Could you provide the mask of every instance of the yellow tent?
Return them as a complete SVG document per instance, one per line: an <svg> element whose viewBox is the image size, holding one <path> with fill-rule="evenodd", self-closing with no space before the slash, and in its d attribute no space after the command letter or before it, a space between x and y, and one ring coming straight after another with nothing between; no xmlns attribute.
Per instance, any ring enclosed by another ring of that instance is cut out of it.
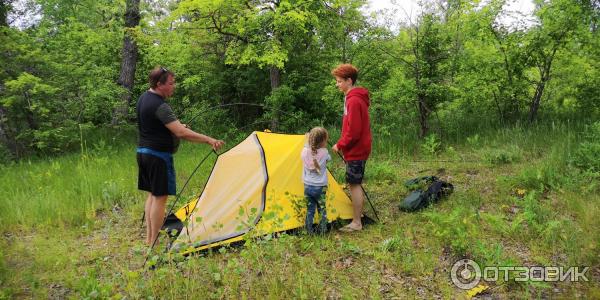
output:
<svg viewBox="0 0 600 300"><path fill-rule="evenodd" d="M303 196L302 165L300 154L305 142L305 135L293 135L258 132L254 132L238 145L219 156L201 195L174 213L185 224L171 249L178 252L188 253L242 240L249 236L258 236L270 233L284 231L304 226L306 203ZM327 216L330 222L339 219L352 219L352 205L350 199L328 171L328 187L326 197ZM317 215L314 220L320 220Z"/></svg>

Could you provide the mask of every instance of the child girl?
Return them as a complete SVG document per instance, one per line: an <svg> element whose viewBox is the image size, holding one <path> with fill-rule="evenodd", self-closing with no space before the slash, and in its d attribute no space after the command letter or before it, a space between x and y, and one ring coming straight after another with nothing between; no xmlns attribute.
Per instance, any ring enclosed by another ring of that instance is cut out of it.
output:
<svg viewBox="0 0 600 300"><path fill-rule="evenodd" d="M313 225L314 221L315 209L318 209L321 218L319 225L318 232L323 233L327 231L327 221L325 201L325 193L327 188L328 182L326 164L331 158L326 148L328 138L328 134L325 128L321 127L315 127L308 132L308 142L303 149L301 153L301 157L303 162L303 172L304 194L308 204L305 225L308 233L314 233Z"/></svg>

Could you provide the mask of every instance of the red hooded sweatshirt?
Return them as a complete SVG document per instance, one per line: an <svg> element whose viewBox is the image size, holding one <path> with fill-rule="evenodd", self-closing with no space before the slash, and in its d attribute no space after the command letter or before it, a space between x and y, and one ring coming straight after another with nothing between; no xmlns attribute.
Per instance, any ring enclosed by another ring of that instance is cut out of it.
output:
<svg viewBox="0 0 600 300"><path fill-rule="evenodd" d="M341 137L337 143L338 149L341 150L346 161L359 160L367 160L370 154L372 139L370 127L370 121L368 109L370 103L368 90L361 87L354 87L346 94L345 101Z"/></svg>

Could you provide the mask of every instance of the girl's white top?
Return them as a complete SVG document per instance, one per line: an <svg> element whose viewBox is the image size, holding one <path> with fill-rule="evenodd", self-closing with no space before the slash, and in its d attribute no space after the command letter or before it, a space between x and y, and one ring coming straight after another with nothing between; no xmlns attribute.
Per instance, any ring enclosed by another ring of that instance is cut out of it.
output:
<svg viewBox="0 0 600 300"><path fill-rule="evenodd" d="M327 186L328 182L326 164L331 158L326 148L319 148L316 155L313 155L312 150L306 144L301 153L301 157L303 162L303 176L302 176L304 184L315 186ZM316 159L320 167L320 175L317 171L314 163L313 158L317 158Z"/></svg>

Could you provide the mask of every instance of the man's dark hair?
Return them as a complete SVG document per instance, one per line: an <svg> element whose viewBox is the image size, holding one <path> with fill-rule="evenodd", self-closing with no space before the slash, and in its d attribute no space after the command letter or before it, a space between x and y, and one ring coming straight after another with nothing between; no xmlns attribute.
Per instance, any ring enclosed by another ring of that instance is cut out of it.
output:
<svg viewBox="0 0 600 300"><path fill-rule="evenodd" d="M170 71L163 67L157 67L151 71L148 78L149 82L151 88L156 88L159 82L162 84L165 84L169 76L169 75L174 76L175 76L173 72Z"/></svg>

